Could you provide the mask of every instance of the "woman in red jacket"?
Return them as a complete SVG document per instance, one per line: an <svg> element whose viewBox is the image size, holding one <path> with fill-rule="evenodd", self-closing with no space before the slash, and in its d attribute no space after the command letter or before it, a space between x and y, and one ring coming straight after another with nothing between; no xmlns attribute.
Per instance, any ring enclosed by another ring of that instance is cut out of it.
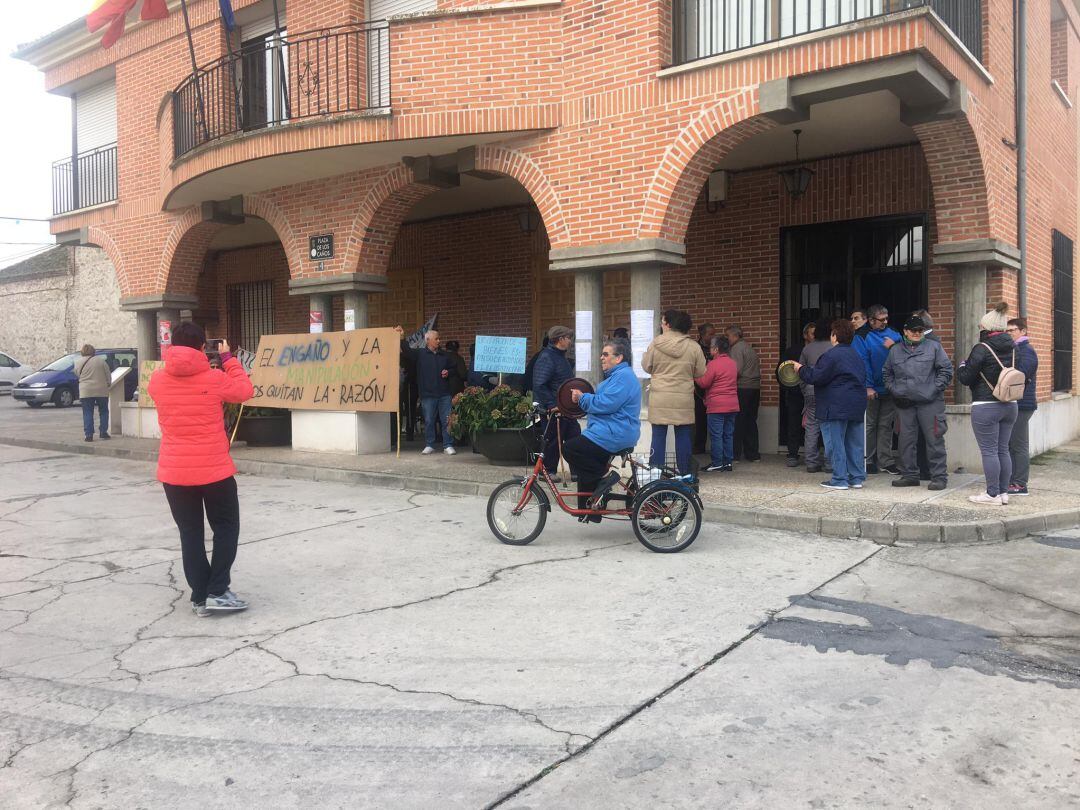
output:
<svg viewBox="0 0 1080 810"><path fill-rule="evenodd" d="M714 336L710 344L711 359L707 365L704 375L695 379L696 385L703 389L711 451L711 462L706 471L732 472L735 420L740 410L737 393L737 368L735 360L729 356L730 344L726 336Z"/></svg>
<svg viewBox="0 0 1080 810"><path fill-rule="evenodd" d="M193 614L203 617L214 611L239 611L249 606L230 591L230 569L236 556L239 531L239 508L234 464L229 453L229 441L225 431L222 402L240 403L253 396L253 387L240 362L231 355L227 341L221 340L222 371L211 369L205 350L205 332L194 323L181 323L172 333L172 346L165 352L165 367L152 375L147 389L156 406L162 435L157 472L180 534L185 575L192 592ZM214 534L212 560L206 560L203 510Z"/></svg>

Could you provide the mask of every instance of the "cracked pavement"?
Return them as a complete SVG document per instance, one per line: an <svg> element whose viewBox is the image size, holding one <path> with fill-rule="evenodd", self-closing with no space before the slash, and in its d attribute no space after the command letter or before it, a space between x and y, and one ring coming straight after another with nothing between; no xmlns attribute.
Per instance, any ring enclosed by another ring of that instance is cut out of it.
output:
<svg viewBox="0 0 1080 810"><path fill-rule="evenodd" d="M556 513L537 542L521 548L498 545L486 527L483 500L248 476L240 477L242 533L233 586L254 605L247 613L199 619L190 614L175 528L149 464L0 446L0 794L4 807L157 807L224 802L236 807L488 807L788 805L981 806L995 802L1064 807L1080 801L1080 593L1080 531L996 545L903 548L706 523L698 543L681 555L654 555L637 544L625 523L586 527Z"/></svg>

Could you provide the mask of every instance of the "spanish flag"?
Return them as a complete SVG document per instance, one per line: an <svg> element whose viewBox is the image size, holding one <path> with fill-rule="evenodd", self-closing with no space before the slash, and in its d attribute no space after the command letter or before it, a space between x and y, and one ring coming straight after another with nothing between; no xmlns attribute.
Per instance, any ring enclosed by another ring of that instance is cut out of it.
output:
<svg viewBox="0 0 1080 810"><path fill-rule="evenodd" d="M92 7L86 18L88 30L94 32L108 26L101 43L104 48L109 48L121 37L125 30L126 16L140 0L92 0ZM164 19L169 15L165 0L142 0L140 18L144 20Z"/></svg>

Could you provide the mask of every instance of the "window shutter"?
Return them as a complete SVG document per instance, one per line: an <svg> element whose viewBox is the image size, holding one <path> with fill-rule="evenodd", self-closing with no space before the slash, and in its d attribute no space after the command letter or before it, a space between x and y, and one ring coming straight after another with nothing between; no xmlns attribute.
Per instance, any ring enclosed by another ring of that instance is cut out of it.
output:
<svg viewBox="0 0 1080 810"><path fill-rule="evenodd" d="M369 0L369 12L368 19L373 21L386 19L396 15L435 11L437 7L437 0Z"/></svg>
<svg viewBox="0 0 1080 810"><path fill-rule="evenodd" d="M116 96L116 87L114 79L76 94L76 131L79 153L115 143L117 139Z"/></svg>

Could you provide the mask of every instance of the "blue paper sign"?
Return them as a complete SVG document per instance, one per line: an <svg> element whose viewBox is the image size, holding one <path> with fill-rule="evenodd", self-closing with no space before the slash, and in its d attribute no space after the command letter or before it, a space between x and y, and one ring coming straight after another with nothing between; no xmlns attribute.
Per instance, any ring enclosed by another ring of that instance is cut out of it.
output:
<svg viewBox="0 0 1080 810"><path fill-rule="evenodd" d="M482 372L493 372L517 374L524 373L526 364L527 338L493 336L483 336L477 335L475 344L474 370Z"/></svg>

